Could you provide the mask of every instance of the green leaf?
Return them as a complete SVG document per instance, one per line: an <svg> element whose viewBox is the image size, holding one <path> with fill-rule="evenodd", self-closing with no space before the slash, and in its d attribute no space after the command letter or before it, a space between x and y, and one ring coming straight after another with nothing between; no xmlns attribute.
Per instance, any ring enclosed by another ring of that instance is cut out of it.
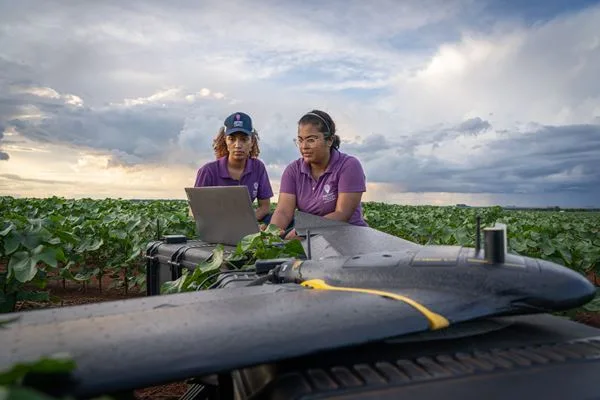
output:
<svg viewBox="0 0 600 400"><path fill-rule="evenodd" d="M600 312L600 289L597 289L596 295L594 299L582 307L586 310L592 312Z"/></svg>
<svg viewBox="0 0 600 400"><path fill-rule="evenodd" d="M126 228L127 233L133 233L141 223L141 219L139 217L135 219L128 222Z"/></svg>
<svg viewBox="0 0 600 400"><path fill-rule="evenodd" d="M177 280L165 282L161 287L161 294L170 294L197 290L202 289L204 284L208 283L207 278L217 272L223 264L224 256L224 249L222 245L217 245L210 256L209 260L199 263L191 274L187 268L182 269L182 274Z"/></svg>
<svg viewBox="0 0 600 400"><path fill-rule="evenodd" d="M15 225L11 223L6 227L6 228L1 231L0 232L0 236L4 237L10 232L14 229L15 229Z"/></svg>
<svg viewBox="0 0 600 400"><path fill-rule="evenodd" d="M137 247L133 249L130 255L125 261L127 263L129 263L137 259L142 255L141 253L141 249Z"/></svg>
<svg viewBox="0 0 600 400"><path fill-rule="evenodd" d="M19 246L21 241L21 237L18 232L14 231L11 231L6 237L4 241L4 251L6 255L9 255L17 250Z"/></svg>
<svg viewBox="0 0 600 400"><path fill-rule="evenodd" d="M512 239L512 237L509 241L510 245L511 248L520 253L525 252L527 249L527 245L522 242L516 239Z"/></svg>
<svg viewBox="0 0 600 400"><path fill-rule="evenodd" d="M53 245L57 245L61 243L61 239L57 237L55 237L48 240L47 243Z"/></svg>
<svg viewBox="0 0 600 400"><path fill-rule="evenodd" d="M272 224L268 224L264 232L269 234L279 236L279 227L276 225Z"/></svg>
<svg viewBox="0 0 600 400"><path fill-rule="evenodd" d="M21 319L21 318L19 315L18 317L14 317L3 320L0 320L0 329L6 329L6 326L11 323L15 322Z"/></svg>
<svg viewBox="0 0 600 400"><path fill-rule="evenodd" d="M213 271L220 268L222 266L224 257L224 249L223 245L218 244L214 249L210 258L209 257L210 261L206 261L198 264L197 268L199 268L206 272L207 271Z"/></svg>
<svg viewBox="0 0 600 400"><path fill-rule="evenodd" d="M75 280L70 268L71 264L68 264L68 265L64 267L59 269L59 276L62 278L69 280Z"/></svg>
<svg viewBox="0 0 600 400"><path fill-rule="evenodd" d="M101 238L93 239L87 238L77 247L76 252L80 253L87 252L95 251L99 249L104 243L104 242Z"/></svg>
<svg viewBox="0 0 600 400"><path fill-rule="evenodd" d="M53 233L59 240L59 242L66 243L74 244L79 242L79 239L72 233L74 232L67 231L60 229L62 230L57 230ZM48 241L48 243L54 244L54 239L53 237L52 242Z"/></svg>
<svg viewBox="0 0 600 400"><path fill-rule="evenodd" d="M456 231L455 231L453 235L455 239L457 244L463 246L467 245L470 241L469 235L465 230L461 229L460 229Z"/></svg>
<svg viewBox="0 0 600 400"><path fill-rule="evenodd" d="M567 266L571 266L572 262L572 255L569 249L565 247L561 246L558 250L563 260L565 261L566 265Z"/></svg>
<svg viewBox="0 0 600 400"><path fill-rule="evenodd" d="M38 270L36 264L35 259L30 256L28 252L24 251L20 251L13 254L10 259L8 265L9 276L12 273L18 281L24 283L32 280Z"/></svg>
<svg viewBox="0 0 600 400"><path fill-rule="evenodd" d="M304 249L300 240L298 239L293 239L286 242L284 246L283 251L278 256L286 255L290 257L296 257L300 258L305 256Z"/></svg>
<svg viewBox="0 0 600 400"><path fill-rule="evenodd" d="M32 252L32 257L35 261L35 263L40 262L40 261L56 269L58 260L57 259L59 256L59 252L57 249L49 247L42 245L37 246Z"/></svg>
<svg viewBox="0 0 600 400"><path fill-rule="evenodd" d="M17 293L17 301L23 301L42 302L46 302L50 300L49 293L50 292L41 292L25 291L21 291Z"/></svg>
<svg viewBox="0 0 600 400"><path fill-rule="evenodd" d="M36 228L29 230L27 230L21 234L21 244L28 249L32 250L33 249L42 243L50 239L51 235L48 230L42 227Z"/></svg>
<svg viewBox="0 0 600 400"><path fill-rule="evenodd" d="M86 282L90 280L93 275L92 271L88 271L84 272L80 272L75 275L73 279L76 281L82 282Z"/></svg>
<svg viewBox="0 0 600 400"><path fill-rule="evenodd" d="M242 238L241 243L240 241L241 250L244 252L248 251L257 247L261 243L261 239L262 239L261 235L262 231L257 233L248 235Z"/></svg>
<svg viewBox="0 0 600 400"><path fill-rule="evenodd" d="M47 357L43 357L36 361L30 362L18 363L6 370L0 372L0 385L9 385L20 384L25 376L31 373L40 374L69 373L75 369L75 363L67 353L60 353Z"/></svg>
<svg viewBox="0 0 600 400"><path fill-rule="evenodd" d="M16 301L16 294L9 294L7 295L1 291L0 292L0 314L5 313L11 313L15 311Z"/></svg>
<svg viewBox="0 0 600 400"><path fill-rule="evenodd" d="M541 250L543 255L545 256L549 256L553 254L555 252L555 248L548 243L543 243L541 246Z"/></svg>
<svg viewBox="0 0 600 400"><path fill-rule="evenodd" d="M4 387L0 386L0 400L56 400L56 398L50 396L38 391L28 387L13 386L9 387Z"/></svg>
<svg viewBox="0 0 600 400"><path fill-rule="evenodd" d="M184 268L181 275L177 280L164 282L161 287L161 294L166 294L179 293L183 291L184 285L189 274L188 269Z"/></svg>
<svg viewBox="0 0 600 400"><path fill-rule="evenodd" d="M126 240L128 236L127 237L127 232L118 230L111 232L111 238L122 240Z"/></svg>

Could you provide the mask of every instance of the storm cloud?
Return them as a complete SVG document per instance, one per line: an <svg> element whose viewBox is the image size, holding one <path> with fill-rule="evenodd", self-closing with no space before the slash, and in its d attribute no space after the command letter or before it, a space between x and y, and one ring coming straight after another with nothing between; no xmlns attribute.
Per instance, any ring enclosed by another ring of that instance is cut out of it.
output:
<svg viewBox="0 0 600 400"><path fill-rule="evenodd" d="M376 182L399 183L409 192L513 193L551 193L568 191L600 193L600 125L567 125L563 126L539 126L524 130L504 131L500 134L492 131L485 135L469 138L468 142L452 139L438 142L439 135L434 132L414 133L422 140L416 148L413 142L406 144L402 142L387 143L387 147L374 148L370 141L365 141L364 145L356 144L351 147L359 158L366 160L366 169L369 180Z"/></svg>

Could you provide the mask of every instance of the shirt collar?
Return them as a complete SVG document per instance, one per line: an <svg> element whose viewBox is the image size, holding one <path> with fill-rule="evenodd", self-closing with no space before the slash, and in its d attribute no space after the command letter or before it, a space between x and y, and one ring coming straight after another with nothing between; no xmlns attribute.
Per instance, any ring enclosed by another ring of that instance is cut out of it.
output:
<svg viewBox="0 0 600 400"><path fill-rule="evenodd" d="M228 156L226 155L218 159L218 164L217 162L219 175L222 178L231 178L229 173L228 171L227 164Z"/></svg>
<svg viewBox="0 0 600 400"><path fill-rule="evenodd" d="M227 178L232 179L229 173L228 168L228 155L222 156L224 157L219 158L217 163L219 176L222 178ZM246 162L245 166L240 179L251 172L253 159L249 157Z"/></svg>

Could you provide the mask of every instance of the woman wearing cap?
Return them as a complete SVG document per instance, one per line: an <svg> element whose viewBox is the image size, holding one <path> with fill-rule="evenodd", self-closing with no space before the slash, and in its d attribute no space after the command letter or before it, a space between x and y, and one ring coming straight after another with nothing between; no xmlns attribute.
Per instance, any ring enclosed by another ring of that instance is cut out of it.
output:
<svg viewBox="0 0 600 400"><path fill-rule="evenodd" d="M236 112L227 117L217 136L213 141L214 152L217 159L204 165L198 171L194 187L215 186L232 186L243 185L247 186L252 202L258 200L258 206L255 212L258 222L268 223L270 219L270 199L273 195L268 175L264 164L259 159L258 133L253 129L251 116L241 112Z"/></svg>
<svg viewBox="0 0 600 400"><path fill-rule="evenodd" d="M354 225L367 226L362 216L361 200L366 188L366 178L359 160L339 151L340 139L336 132L335 123L327 113L319 110L314 110L301 117L298 123L298 132L295 142L299 148L301 157L288 165L282 174L279 198L276 209L271 219L271 223L276 225L283 231L293 219L295 209L308 213L330 219L344 221ZM287 235L288 239L297 235L292 229Z"/></svg>

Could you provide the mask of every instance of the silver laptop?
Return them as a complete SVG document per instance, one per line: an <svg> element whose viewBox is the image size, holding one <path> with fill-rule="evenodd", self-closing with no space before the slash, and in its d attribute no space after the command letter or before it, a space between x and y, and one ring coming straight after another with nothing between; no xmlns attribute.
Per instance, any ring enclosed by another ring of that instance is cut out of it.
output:
<svg viewBox="0 0 600 400"><path fill-rule="evenodd" d="M189 204L196 223L196 228L199 239L207 243L235 246L244 236L259 232L259 226L253 209L248 190L246 186L213 186L211 187L203 187L185 188Z"/></svg>

